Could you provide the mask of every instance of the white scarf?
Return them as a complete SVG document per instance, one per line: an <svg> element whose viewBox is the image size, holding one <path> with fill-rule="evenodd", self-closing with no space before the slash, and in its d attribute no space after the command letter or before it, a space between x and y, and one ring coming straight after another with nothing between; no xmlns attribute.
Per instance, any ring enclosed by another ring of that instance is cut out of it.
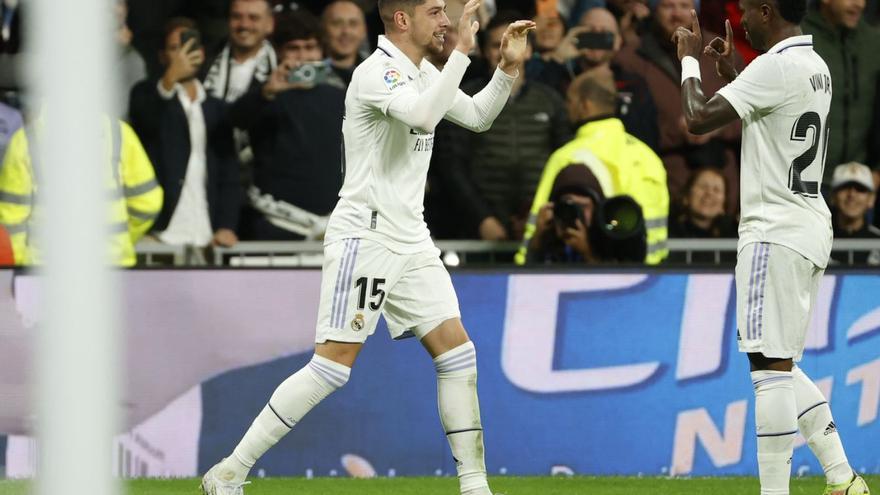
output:
<svg viewBox="0 0 880 495"><path fill-rule="evenodd" d="M227 43L220 54L215 58L209 70L204 82L204 87L209 94L226 102L229 89L229 73L232 61L230 55L230 45ZM275 52L272 46L269 42L264 40L259 52L256 56L257 62L253 78L262 83L266 81L271 73L277 66L277 61Z"/></svg>

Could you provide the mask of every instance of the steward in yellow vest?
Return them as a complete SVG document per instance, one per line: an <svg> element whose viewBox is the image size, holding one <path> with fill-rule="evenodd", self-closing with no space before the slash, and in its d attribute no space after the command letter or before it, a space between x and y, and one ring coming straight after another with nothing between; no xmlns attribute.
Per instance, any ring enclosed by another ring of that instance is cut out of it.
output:
<svg viewBox="0 0 880 495"><path fill-rule="evenodd" d="M107 119L105 127L107 164L108 214L105 218L109 221L112 234L110 249L112 262L121 266L133 266L136 261L134 245L149 229L161 208L164 193L156 181L153 167L136 134L128 125L120 121ZM33 127L18 129L11 139L0 169L0 225L6 229L10 237L16 266L40 264L39 248L33 244L32 232L39 217L39 207L34 208L40 187L39 180L41 172L40 165L33 160L28 145L36 138Z"/></svg>
<svg viewBox="0 0 880 495"><path fill-rule="evenodd" d="M669 212L669 196L665 169L662 162L653 150L636 138L626 133L622 122L614 116L616 105L616 91L611 73L593 71L580 75L570 86L568 98L570 118L582 123L574 139L552 154L544 169L532 204L528 223L525 229L523 245L516 256L516 264L525 264L528 243L535 232L535 223L541 207L549 201L552 187L558 174L568 165L579 163L586 165L598 180L605 198L628 194L642 207L646 227L648 247L645 263L658 264L667 257L667 220Z"/></svg>

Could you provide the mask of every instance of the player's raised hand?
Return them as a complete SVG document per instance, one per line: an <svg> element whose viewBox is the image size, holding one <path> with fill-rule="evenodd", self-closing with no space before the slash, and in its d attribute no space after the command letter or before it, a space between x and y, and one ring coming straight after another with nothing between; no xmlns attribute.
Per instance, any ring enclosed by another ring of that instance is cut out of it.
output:
<svg viewBox="0 0 880 495"><path fill-rule="evenodd" d="M470 53L475 45L475 36L479 29L479 22L473 19L481 5L482 0L469 0L465 5L460 19L458 25L458 38L456 50L460 51L466 55Z"/></svg>
<svg viewBox="0 0 880 495"><path fill-rule="evenodd" d="M700 55L703 50L702 34L697 14L695 10L691 10L692 18L692 25L690 29L683 27L678 27L672 35L672 40L677 46L677 52L679 59L683 59L686 55L699 59Z"/></svg>
<svg viewBox="0 0 880 495"><path fill-rule="evenodd" d="M536 28L535 22L528 20L520 20L509 24L501 40L501 60L498 67L509 75L515 75L518 69L518 66L524 62L528 53L528 33Z"/></svg>
<svg viewBox="0 0 880 495"><path fill-rule="evenodd" d="M733 41L733 32L730 20L725 20L726 36L724 40L719 37L714 38L704 49L704 53L714 59L716 64L716 70L717 74L728 82L732 82L738 76L735 66L735 49Z"/></svg>

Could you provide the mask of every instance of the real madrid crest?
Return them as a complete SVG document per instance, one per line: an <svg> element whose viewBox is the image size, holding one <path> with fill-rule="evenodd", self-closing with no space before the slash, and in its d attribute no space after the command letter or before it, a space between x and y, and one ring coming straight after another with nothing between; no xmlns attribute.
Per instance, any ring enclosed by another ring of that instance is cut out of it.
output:
<svg viewBox="0 0 880 495"><path fill-rule="evenodd" d="M365 322L364 315L361 313L357 313L354 318L351 322L351 327L353 331L359 331L364 328Z"/></svg>

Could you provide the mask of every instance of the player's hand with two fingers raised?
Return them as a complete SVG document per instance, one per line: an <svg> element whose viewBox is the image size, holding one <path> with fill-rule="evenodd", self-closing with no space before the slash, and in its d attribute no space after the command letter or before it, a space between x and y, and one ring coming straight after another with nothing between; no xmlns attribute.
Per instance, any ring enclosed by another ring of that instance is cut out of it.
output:
<svg viewBox="0 0 880 495"><path fill-rule="evenodd" d="M525 62L528 52L528 33L536 28L535 22L530 20L518 20L508 25L501 41L501 60L499 64L499 68L509 75L513 76L517 75L518 67Z"/></svg>
<svg viewBox="0 0 880 495"><path fill-rule="evenodd" d="M725 39L718 37L714 38L704 49L705 54L715 60L716 70L719 76L729 83L737 77L738 73L735 67L736 56L733 39L733 31L730 21L726 19L725 23L726 35Z"/></svg>
<svg viewBox="0 0 880 495"><path fill-rule="evenodd" d="M481 0L469 0L465 5L460 19L458 25L458 39L455 49L467 55L471 52L475 45L475 36L479 29L479 22L473 19L481 5Z"/></svg>
<svg viewBox="0 0 880 495"><path fill-rule="evenodd" d="M680 59L689 56L699 59L700 55L703 51L703 46L702 35L696 11L691 9L692 19L691 29L681 26L676 29L672 36L672 41L676 44L678 57Z"/></svg>

